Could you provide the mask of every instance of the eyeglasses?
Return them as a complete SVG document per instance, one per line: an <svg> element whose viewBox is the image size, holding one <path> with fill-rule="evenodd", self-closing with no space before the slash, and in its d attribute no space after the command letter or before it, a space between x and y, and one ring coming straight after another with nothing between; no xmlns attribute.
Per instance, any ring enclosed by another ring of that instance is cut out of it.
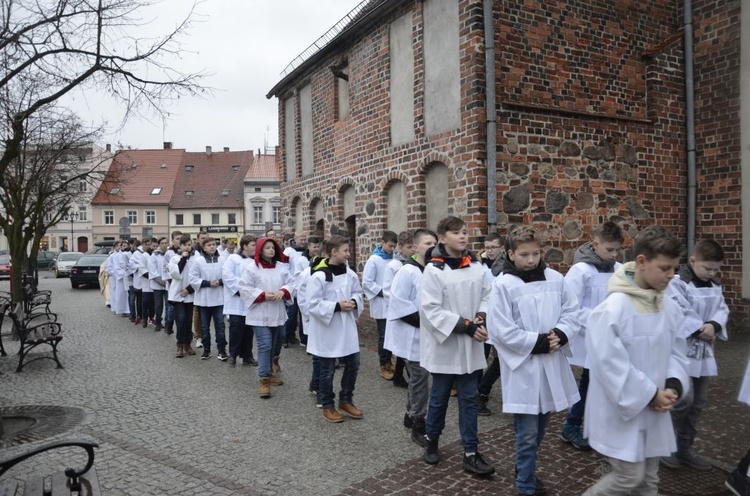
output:
<svg viewBox="0 0 750 496"><path fill-rule="evenodd" d="M501 246L497 245L497 246L490 245L485 247L485 249L489 251L490 250L497 250L501 248Z"/></svg>

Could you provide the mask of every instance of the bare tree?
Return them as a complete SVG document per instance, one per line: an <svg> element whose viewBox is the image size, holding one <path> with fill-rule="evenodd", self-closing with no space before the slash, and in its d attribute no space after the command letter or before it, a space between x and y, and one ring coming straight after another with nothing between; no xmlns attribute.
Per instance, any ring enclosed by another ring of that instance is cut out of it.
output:
<svg viewBox="0 0 750 496"><path fill-rule="evenodd" d="M74 181L81 180L81 174L71 173L61 182L59 172L60 162L52 164L50 158L70 151L78 144L92 141L98 133L83 128L74 113L58 105L59 100L74 91L92 89L106 92L112 99L112 104L122 106L126 115L135 112L164 114L168 104L183 95L195 95L205 90L201 85L204 73L185 74L171 68L169 63L179 56L181 39L190 25L193 10L166 35L154 38L144 38L137 35L149 21L143 19L142 14L153 2L134 0L0 0L0 105L3 140L0 146L0 187L3 191L5 215L0 215L0 225L8 237L13 265L22 268L30 243L42 236L46 227L59 221L67 212L63 204L56 209L53 201ZM51 213L53 218L44 220L44 213ZM40 168L52 176L41 176ZM14 290L20 281L14 278ZM32 183L18 183L27 178ZM80 134L76 137L70 135L74 131Z"/></svg>

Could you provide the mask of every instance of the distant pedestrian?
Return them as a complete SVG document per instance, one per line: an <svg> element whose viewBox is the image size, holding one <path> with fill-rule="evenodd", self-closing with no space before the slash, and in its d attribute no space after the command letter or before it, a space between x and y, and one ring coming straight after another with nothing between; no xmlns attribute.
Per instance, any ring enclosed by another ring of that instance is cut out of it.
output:
<svg viewBox="0 0 750 496"><path fill-rule="evenodd" d="M391 231L384 231L381 244L377 246L365 265L362 277L362 289L369 302L370 316L376 321L378 334L378 351L380 366L380 376L386 380L393 380L394 374L394 368L391 359L392 353L384 347L385 330L387 315L387 307L383 287L386 266L392 259L397 243L397 234Z"/></svg>

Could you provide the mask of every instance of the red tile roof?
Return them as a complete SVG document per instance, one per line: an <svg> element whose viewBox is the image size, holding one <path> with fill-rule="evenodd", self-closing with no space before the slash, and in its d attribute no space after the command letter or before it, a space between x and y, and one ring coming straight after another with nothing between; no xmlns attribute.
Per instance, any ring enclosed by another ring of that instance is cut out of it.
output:
<svg viewBox="0 0 750 496"><path fill-rule="evenodd" d="M95 205L125 204L152 205L168 205L172 197L176 177L186 151L179 149L156 149L154 150L119 150L114 156L108 173L91 202ZM161 188L160 194L151 194L156 188Z"/></svg>
<svg viewBox="0 0 750 496"><path fill-rule="evenodd" d="M250 166L253 162L253 151L222 151L209 153L201 152L186 152L175 181L174 190L170 203L170 208L244 208L244 187L243 180ZM188 190L193 194L187 195Z"/></svg>
<svg viewBox="0 0 750 496"><path fill-rule="evenodd" d="M278 164L276 163L276 154L260 154L255 159L247 172L245 179L247 180L260 179L272 179L278 181L280 180Z"/></svg>

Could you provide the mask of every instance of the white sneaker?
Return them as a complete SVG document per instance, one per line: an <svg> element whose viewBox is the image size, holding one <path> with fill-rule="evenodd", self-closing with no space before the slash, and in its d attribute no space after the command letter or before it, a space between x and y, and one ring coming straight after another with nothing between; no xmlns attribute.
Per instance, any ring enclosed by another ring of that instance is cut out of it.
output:
<svg viewBox="0 0 750 496"><path fill-rule="evenodd" d="M203 345L201 340L196 340L196 348L203 348Z"/></svg>

